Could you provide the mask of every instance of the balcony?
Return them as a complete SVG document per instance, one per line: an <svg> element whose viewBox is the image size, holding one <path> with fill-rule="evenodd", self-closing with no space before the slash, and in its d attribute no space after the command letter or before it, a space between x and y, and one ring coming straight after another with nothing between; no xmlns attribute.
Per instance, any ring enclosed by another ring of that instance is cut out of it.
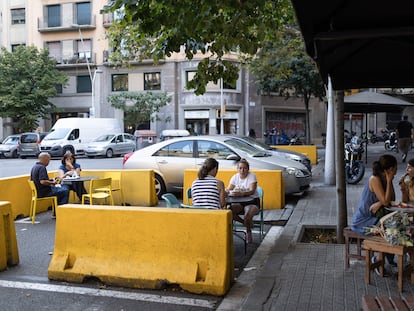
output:
<svg viewBox="0 0 414 311"><path fill-rule="evenodd" d="M57 66L60 67L66 67L77 66L75 67L83 66L87 66L89 62L89 66L95 65L96 61L96 54L91 52L78 52L70 56L62 56L54 57L57 61Z"/></svg>
<svg viewBox="0 0 414 311"><path fill-rule="evenodd" d="M82 30L91 30L96 29L96 16L92 15L90 20L90 24L78 24L76 20L74 21L70 19L62 19L60 25L56 26L49 26L49 22L47 18L44 19L38 18L38 31L42 33L50 32L75 31L79 31L79 27Z"/></svg>

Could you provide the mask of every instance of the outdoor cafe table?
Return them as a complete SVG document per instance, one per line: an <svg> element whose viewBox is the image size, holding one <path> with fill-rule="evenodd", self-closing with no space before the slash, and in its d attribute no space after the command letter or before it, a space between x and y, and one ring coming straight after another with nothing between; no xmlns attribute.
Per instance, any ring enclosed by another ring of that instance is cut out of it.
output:
<svg viewBox="0 0 414 311"><path fill-rule="evenodd" d="M226 204L244 203L252 202L252 204L257 197L252 195L246 196L232 196L230 195L226 197Z"/></svg>
<svg viewBox="0 0 414 311"><path fill-rule="evenodd" d="M81 176L83 177L73 178L63 178L61 181L62 184L72 184L74 182L80 182L89 181L93 179L98 179L98 176Z"/></svg>

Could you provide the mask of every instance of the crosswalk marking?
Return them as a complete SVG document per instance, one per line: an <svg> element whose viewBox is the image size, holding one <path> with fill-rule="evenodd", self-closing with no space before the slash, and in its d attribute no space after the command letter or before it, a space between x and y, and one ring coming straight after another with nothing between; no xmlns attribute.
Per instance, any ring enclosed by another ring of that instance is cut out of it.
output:
<svg viewBox="0 0 414 311"><path fill-rule="evenodd" d="M212 300L203 299L183 298L150 294L118 291L113 290L97 289L82 287L59 285L36 283L14 281L0 280L0 287L43 291L52 292L93 296L115 298L158 303L180 305L194 306L212 309L216 308L216 301Z"/></svg>

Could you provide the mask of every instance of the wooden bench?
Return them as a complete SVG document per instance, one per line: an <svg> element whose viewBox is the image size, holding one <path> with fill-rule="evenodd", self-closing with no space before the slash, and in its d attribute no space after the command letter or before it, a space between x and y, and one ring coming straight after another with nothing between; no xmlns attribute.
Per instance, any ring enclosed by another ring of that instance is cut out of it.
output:
<svg viewBox="0 0 414 311"><path fill-rule="evenodd" d="M402 311L407 310L414 310L414 297L392 297L376 296L364 295L362 298L362 311L371 311L394 310L398 310Z"/></svg>
<svg viewBox="0 0 414 311"><path fill-rule="evenodd" d="M389 254L393 254L398 256L398 288L401 293L403 289L403 268L404 270L403 260L404 254L409 253L411 262L411 267L414 267L414 247L408 247L400 245L393 245L389 243L383 238L378 236L374 236L364 240L362 245L366 252L365 261L366 259L366 283L370 285L370 275L371 271L378 267L381 276L383 276L384 270L384 253ZM371 258L374 252L378 252L378 261L374 263L371 262ZM414 284L414 269L411 269L411 283Z"/></svg>
<svg viewBox="0 0 414 311"><path fill-rule="evenodd" d="M349 268L350 266L350 258L353 258L359 260L364 260L366 255L362 255L361 250L362 252L362 241L370 237L370 236L360 234L356 232L352 231L351 227L345 227L343 231L343 235L345 239L345 268ZM351 253L350 246L352 240L356 240L356 244L357 248L356 253Z"/></svg>

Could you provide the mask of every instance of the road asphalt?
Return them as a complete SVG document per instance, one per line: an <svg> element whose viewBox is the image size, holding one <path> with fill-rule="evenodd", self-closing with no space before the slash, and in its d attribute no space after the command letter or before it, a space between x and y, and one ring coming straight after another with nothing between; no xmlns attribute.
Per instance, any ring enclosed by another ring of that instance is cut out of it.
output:
<svg viewBox="0 0 414 311"><path fill-rule="evenodd" d="M222 311L227 310L243 310L247 311L266 310L361 310L361 299L364 294L390 296L399 296L397 280L396 275L382 278L372 272L370 285L365 284L365 262L352 259L350 269L345 269L345 248L343 244L329 243L308 243L302 242L303 233L307 230L316 228L335 229L337 224L337 212L336 185L324 185L324 150L318 149L319 160L313 169L313 181L311 187L298 202L288 220L284 226L272 226L265 238L249 262L217 309ZM383 144L368 145L365 177L358 185L346 185L348 225L350 223L364 186L372 172L372 162L382 154L389 153L385 151ZM394 180L397 200L402 198L395 180L405 172L406 164L402 163L400 154L394 153L398 161L398 172ZM404 275L404 290L401 296L413 296L414 288L408 275ZM414 157L414 151L410 151L408 158Z"/></svg>

